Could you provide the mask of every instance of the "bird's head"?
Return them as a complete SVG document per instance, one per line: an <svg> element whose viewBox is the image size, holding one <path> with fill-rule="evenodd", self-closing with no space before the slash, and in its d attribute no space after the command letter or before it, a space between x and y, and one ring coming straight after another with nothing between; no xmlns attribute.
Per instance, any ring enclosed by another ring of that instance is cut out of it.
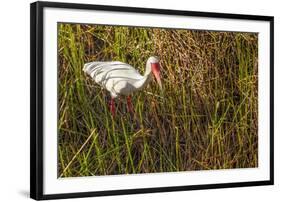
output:
<svg viewBox="0 0 281 202"><path fill-rule="evenodd" d="M153 56L151 56L147 61L147 67L150 68L152 73L160 87L161 91L162 89L162 85L160 75L160 68L159 59L157 57Z"/></svg>

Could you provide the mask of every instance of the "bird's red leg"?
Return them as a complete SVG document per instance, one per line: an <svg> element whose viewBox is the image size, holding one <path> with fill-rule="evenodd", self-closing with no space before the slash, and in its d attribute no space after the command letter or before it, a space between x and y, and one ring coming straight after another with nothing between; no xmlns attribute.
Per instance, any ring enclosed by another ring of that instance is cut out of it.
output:
<svg viewBox="0 0 281 202"><path fill-rule="evenodd" d="M113 117L115 116L115 107L114 98L111 98L110 103L110 110Z"/></svg>
<svg viewBox="0 0 281 202"><path fill-rule="evenodd" d="M133 113L134 112L131 99L131 96L128 96L127 99L127 108L130 113Z"/></svg>

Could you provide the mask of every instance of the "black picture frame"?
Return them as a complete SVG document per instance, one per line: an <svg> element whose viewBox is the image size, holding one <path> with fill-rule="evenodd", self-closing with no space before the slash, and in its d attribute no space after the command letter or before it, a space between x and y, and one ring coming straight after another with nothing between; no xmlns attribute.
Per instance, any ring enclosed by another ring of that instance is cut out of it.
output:
<svg viewBox="0 0 281 202"><path fill-rule="evenodd" d="M246 15L208 12L200 12L177 10L156 9L146 8L125 7L81 4L69 3L45 2L35 2L30 5L30 49L31 47L30 58L31 65L30 74L30 158L30 197L37 200L70 198L115 195L146 193L179 191L220 188L237 187L268 185L274 185L274 17L270 16ZM268 106L270 113L270 180L262 181L255 181L232 183L211 184L167 187L159 187L138 189L120 190L104 191L82 192L45 195L43 192L43 121L43 106L44 102L43 95L43 24L43 10L45 7L67 9L72 9L108 11L118 11L134 13L142 13L187 16L196 16L210 18L237 19L243 20L266 21L270 23L270 106Z"/></svg>

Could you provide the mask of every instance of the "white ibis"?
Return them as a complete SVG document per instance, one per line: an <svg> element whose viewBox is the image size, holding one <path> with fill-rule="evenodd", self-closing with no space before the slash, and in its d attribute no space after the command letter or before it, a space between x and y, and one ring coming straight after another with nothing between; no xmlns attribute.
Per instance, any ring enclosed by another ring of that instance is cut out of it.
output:
<svg viewBox="0 0 281 202"><path fill-rule="evenodd" d="M110 110L113 117L115 114L115 108L114 99L118 97L119 95L123 95L127 96L127 106L129 111L133 112L131 100L131 94L136 91L138 91L146 87L151 80L153 74L162 90L162 86L160 76L160 67L158 57L150 56L146 63L146 67L144 75L141 75L135 68L128 64L121 62L117 61L107 62L91 62L84 65L83 71L86 73L98 84L109 91L111 95Z"/></svg>

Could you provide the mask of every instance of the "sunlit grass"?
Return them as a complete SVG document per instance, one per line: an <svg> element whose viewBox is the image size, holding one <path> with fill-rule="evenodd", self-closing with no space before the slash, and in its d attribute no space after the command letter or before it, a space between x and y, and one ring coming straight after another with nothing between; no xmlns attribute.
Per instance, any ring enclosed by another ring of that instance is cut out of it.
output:
<svg viewBox="0 0 281 202"><path fill-rule="evenodd" d="M258 166L258 138L257 134L258 124L257 76L258 66L258 35L254 33L240 33L140 28L109 26L58 24L59 78L58 98L59 104L58 136L59 144L59 177L78 176L186 171L193 170L243 168L254 167ZM82 70L84 63L92 61L108 61L117 60L131 64L143 74L146 61L152 54L160 57L161 73L164 89L163 94L154 81L142 91L134 94L132 98L135 112L134 116L127 112L125 98L121 97L117 102L117 115L112 119L108 106L109 94L84 74Z"/></svg>

